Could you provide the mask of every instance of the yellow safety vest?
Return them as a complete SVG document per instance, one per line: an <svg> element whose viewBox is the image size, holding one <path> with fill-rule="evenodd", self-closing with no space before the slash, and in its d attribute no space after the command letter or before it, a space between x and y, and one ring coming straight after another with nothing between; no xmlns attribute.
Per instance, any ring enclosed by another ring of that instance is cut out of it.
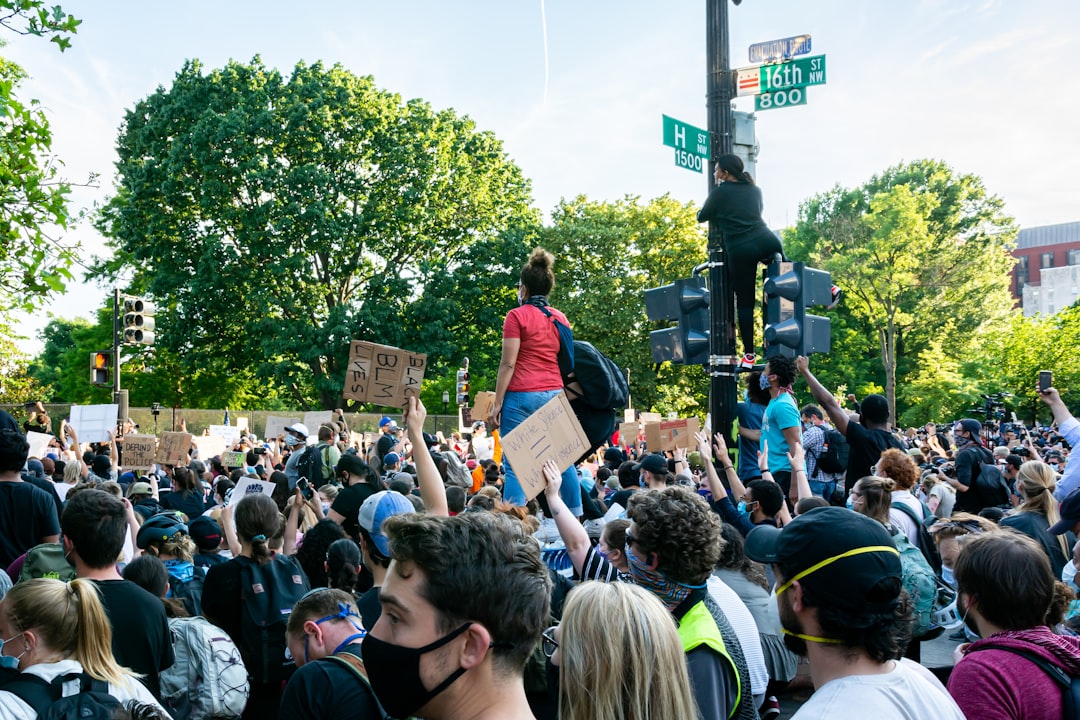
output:
<svg viewBox="0 0 1080 720"><path fill-rule="evenodd" d="M736 701L728 717L732 717L738 710L741 700L741 681L737 666L728 653L720 631L710 611L702 601L693 606L679 621L678 632L684 652L688 653L701 645L706 645L721 656L730 665L737 684L737 692Z"/></svg>

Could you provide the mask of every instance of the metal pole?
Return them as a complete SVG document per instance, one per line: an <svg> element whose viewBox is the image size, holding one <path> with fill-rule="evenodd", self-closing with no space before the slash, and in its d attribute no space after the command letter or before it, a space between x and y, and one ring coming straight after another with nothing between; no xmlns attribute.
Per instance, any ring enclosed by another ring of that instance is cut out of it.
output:
<svg viewBox="0 0 1080 720"><path fill-rule="evenodd" d="M710 356L708 369L710 380L710 409L713 432L723 432L731 448L730 433L735 413L736 396L734 299L723 247L722 233L716 223L710 221L708 233L708 281L710 293ZM711 137L712 151L707 182L712 190L716 157L733 152L733 117L731 108L734 86L729 59L728 0L707 0L707 94L708 128Z"/></svg>
<svg viewBox="0 0 1080 720"><path fill-rule="evenodd" d="M120 315L120 290L115 288L114 293L113 335L112 350L113 356L112 361L113 373L112 388L114 395L114 401L119 402L118 395L121 388L120 379L120 368L121 360L120 356L121 338Z"/></svg>

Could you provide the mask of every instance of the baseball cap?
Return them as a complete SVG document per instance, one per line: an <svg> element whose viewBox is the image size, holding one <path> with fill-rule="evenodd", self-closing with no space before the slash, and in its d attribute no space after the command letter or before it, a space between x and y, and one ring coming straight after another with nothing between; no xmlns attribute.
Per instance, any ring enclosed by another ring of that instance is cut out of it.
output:
<svg viewBox="0 0 1080 720"><path fill-rule="evenodd" d="M977 439L981 433L982 429L982 424L977 420L971 418L967 418L959 421L958 425L964 430L969 433L975 438Z"/></svg>
<svg viewBox="0 0 1080 720"><path fill-rule="evenodd" d="M383 461L383 465L386 466L397 464L401 459L397 453L389 452L384 456Z"/></svg>
<svg viewBox="0 0 1080 720"><path fill-rule="evenodd" d="M98 477L107 479L110 473L112 466L110 458L105 455L96 455L91 464L91 470Z"/></svg>
<svg viewBox="0 0 1080 720"><path fill-rule="evenodd" d="M654 473L666 473L668 469L668 463L666 458L662 455L654 454L647 455L638 463L633 466L633 471L638 471L641 469Z"/></svg>
<svg viewBox="0 0 1080 720"><path fill-rule="evenodd" d="M620 448L616 447L608 447L604 453L604 462L620 463L625 461L625 456Z"/></svg>
<svg viewBox="0 0 1080 720"><path fill-rule="evenodd" d="M379 426L380 430L388 428L394 430L398 429L396 422L388 416L383 416L379 422Z"/></svg>
<svg viewBox="0 0 1080 720"><path fill-rule="evenodd" d="M1060 519L1053 525L1049 527L1049 533L1056 535L1060 535L1071 530L1073 526L1080 521L1080 488L1071 492L1062 502L1059 510L1060 514Z"/></svg>
<svg viewBox="0 0 1080 720"><path fill-rule="evenodd" d="M890 535L881 523L845 508L820 507L799 515L783 529L762 525L752 530L746 537L746 555L756 561L769 564L782 563L790 568L791 574L777 590L778 595L796 580L813 593L817 605L832 605L857 612L869 603L894 603L901 588L902 567L899 554ZM889 597L871 596L871 590L886 578L896 578L896 595Z"/></svg>
<svg viewBox="0 0 1080 720"><path fill-rule="evenodd" d="M295 423L285 428L286 431L290 431L301 435L305 438L307 438L309 434L307 426L302 423Z"/></svg>
<svg viewBox="0 0 1080 720"><path fill-rule="evenodd" d="M137 482L132 485L130 492L130 495L151 495L153 491L151 485L146 482Z"/></svg>
<svg viewBox="0 0 1080 720"><path fill-rule="evenodd" d="M200 550L207 551L212 551L220 546L222 535L222 531L220 526L213 518L206 516L200 516L189 522L189 534L192 539Z"/></svg>
<svg viewBox="0 0 1080 720"><path fill-rule="evenodd" d="M381 531L382 523L390 517L401 514L415 513L414 505L403 495L395 491L385 490L376 493L367 498L359 511L358 520L360 526L368 533L379 552L386 557L390 556L389 538Z"/></svg>
<svg viewBox="0 0 1080 720"><path fill-rule="evenodd" d="M152 542L165 542L180 534L187 534L189 528L182 520L182 514L175 512L167 512L155 515L148 519L139 530L136 537L136 544L139 549L146 549Z"/></svg>

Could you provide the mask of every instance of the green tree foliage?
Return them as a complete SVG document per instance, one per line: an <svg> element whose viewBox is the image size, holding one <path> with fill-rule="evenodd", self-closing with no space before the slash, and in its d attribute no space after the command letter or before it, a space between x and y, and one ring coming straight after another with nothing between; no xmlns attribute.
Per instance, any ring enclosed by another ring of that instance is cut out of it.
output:
<svg viewBox="0 0 1080 720"><path fill-rule="evenodd" d="M128 112L118 142L118 188L97 223L116 253L103 267L114 275L133 272L132 289L160 300L158 346L175 353L185 373L216 365L228 372L247 371L288 392L296 405L330 408L339 405L350 339L365 339L447 358L469 344L448 334L454 323L442 312L458 305L457 299L442 300L426 288L461 263L469 247L515 227L536 224L527 182L491 133L478 131L471 119L378 89L371 77L357 77L340 66L298 65L287 79L257 59L206 73L196 60L186 63L169 88L161 88Z"/></svg>
<svg viewBox="0 0 1080 720"><path fill-rule="evenodd" d="M1013 260L1009 253L1017 232L999 197L988 194L978 176L958 174L941 161L923 160L890 168L857 189L837 187L802 204L798 226L784 236L788 255L829 271L845 294L844 307L838 314L844 332L831 356L822 364L824 381L834 384L845 380L854 390L868 379L881 383L897 418L910 406L920 406L949 386L951 379L928 396L925 380L912 386L896 379L915 378L921 362L964 361L983 341L986 332L1005 320L1013 303L1007 287ZM864 378L867 361L876 353L878 369L871 378ZM976 388L957 379L963 394L970 394Z"/></svg>
<svg viewBox="0 0 1080 720"><path fill-rule="evenodd" d="M706 258L704 226L697 224L695 207L664 196L645 203L632 196L615 202L595 202L581 196L560 203L552 215L552 224L541 233L540 244L556 256L556 285L551 302L567 314L577 339L589 341L630 373L631 398L635 409L703 415L707 410L708 383L701 368L662 363L658 368L651 362L648 335L651 328L645 314L644 291L689 275L691 269Z"/></svg>
<svg viewBox="0 0 1080 720"><path fill-rule="evenodd" d="M61 235L74 220L69 209L70 184L60 177L61 162L52 154L52 134L48 120L37 100L20 98L16 89L26 73L17 65L0 57L0 319L7 324L15 311L29 312L40 306L50 295L62 292L72 276L70 270L77 257L77 246L65 243ZM47 37L63 51L68 47L80 21L64 12L60 6L48 8L38 0L0 0L0 26L17 34ZM9 330L2 335L6 342L12 337Z"/></svg>

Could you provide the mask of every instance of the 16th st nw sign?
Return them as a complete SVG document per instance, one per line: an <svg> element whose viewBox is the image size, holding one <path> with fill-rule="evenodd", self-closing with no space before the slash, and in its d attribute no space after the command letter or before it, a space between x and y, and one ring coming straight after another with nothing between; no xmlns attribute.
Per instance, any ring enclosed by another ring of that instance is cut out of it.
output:
<svg viewBox="0 0 1080 720"><path fill-rule="evenodd" d="M738 96L756 95L794 88L801 88L813 85L825 84L826 80L825 54L775 64L744 67L736 70L736 88Z"/></svg>

